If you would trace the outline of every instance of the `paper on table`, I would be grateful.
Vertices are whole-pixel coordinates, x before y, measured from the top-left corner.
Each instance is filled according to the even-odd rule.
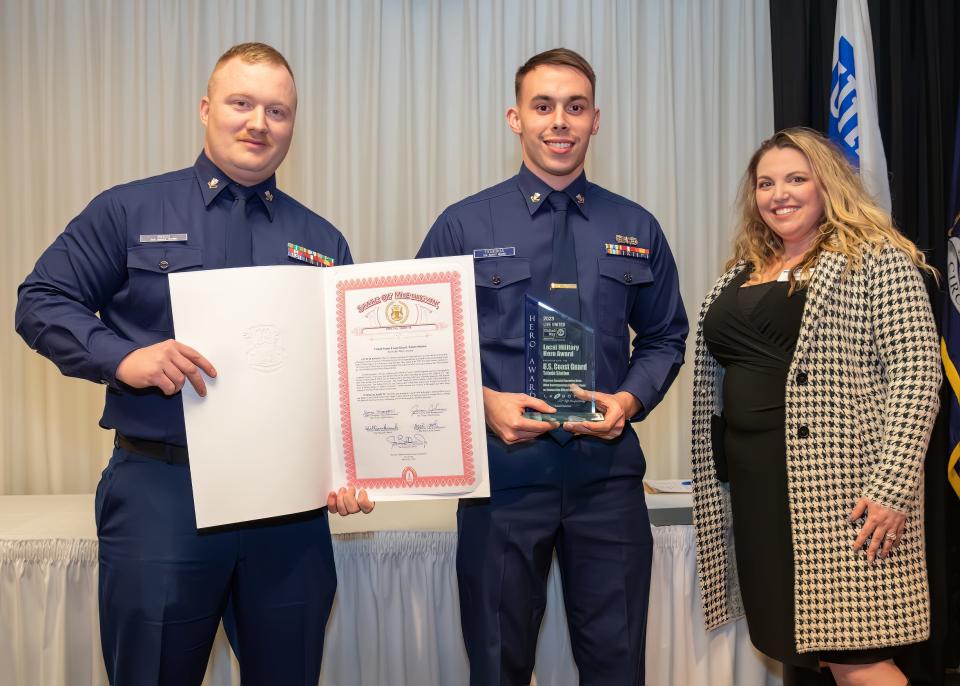
[[[645,480],[644,485],[649,488],[649,492],[654,493],[688,493],[692,492],[692,482],[689,480]]]

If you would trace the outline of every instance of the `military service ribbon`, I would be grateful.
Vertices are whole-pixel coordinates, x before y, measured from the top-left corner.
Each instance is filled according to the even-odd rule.
[[[640,258],[649,259],[650,249],[628,245],[605,243],[606,254]]]
[[[320,253],[292,243],[288,243],[288,257],[317,266],[326,267],[332,267],[335,263],[334,259]]]

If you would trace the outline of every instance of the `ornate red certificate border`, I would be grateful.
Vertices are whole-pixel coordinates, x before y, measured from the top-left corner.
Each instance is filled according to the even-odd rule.
[[[337,350],[340,410],[347,484],[358,488],[384,489],[417,487],[453,487],[472,486],[475,481],[475,475],[465,354],[464,325],[460,274],[454,271],[432,273],[342,280],[337,282],[336,318],[337,324]],[[452,306],[456,380],[463,473],[459,475],[421,476],[409,467],[405,468],[394,478],[381,478],[359,479],[357,475],[351,419],[352,415],[349,394],[349,372],[347,359],[345,294],[348,290],[430,284],[449,283]]]

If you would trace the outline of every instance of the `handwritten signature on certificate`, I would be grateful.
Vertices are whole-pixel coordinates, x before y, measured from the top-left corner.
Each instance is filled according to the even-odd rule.
[[[424,433],[431,432],[439,432],[446,428],[445,425],[440,424],[437,420],[427,422],[415,422],[414,427],[415,431]]]
[[[368,409],[363,411],[363,417],[366,418],[383,419],[395,417],[397,413],[395,409]]]
[[[387,437],[387,441],[393,449],[405,449],[422,448],[426,447],[427,443],[424,437],[418,434],[409,435],[399,433]]]
[[[447,407],[441,407],[438,403],[433,403],[428,406],[423,408],[418,405],[413,405],[410,411],[411,416],[418,416],[422,417],[427,416],[438,416],[447,412]]]
[[[385,423],[381,424],[366,425],[364,429],[367,433],[378,434],[385,434],[397,431],[398,427],[397,423],[390,424]]]

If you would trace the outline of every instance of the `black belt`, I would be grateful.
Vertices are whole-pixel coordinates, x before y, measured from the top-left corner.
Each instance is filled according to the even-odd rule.
[[[170,444],[162,442],[127,437],[116,432],[115,437],[115,446],[132,453],[165,462],[169,464],[178,464],[185,465],[189,463],[187,447]]]

